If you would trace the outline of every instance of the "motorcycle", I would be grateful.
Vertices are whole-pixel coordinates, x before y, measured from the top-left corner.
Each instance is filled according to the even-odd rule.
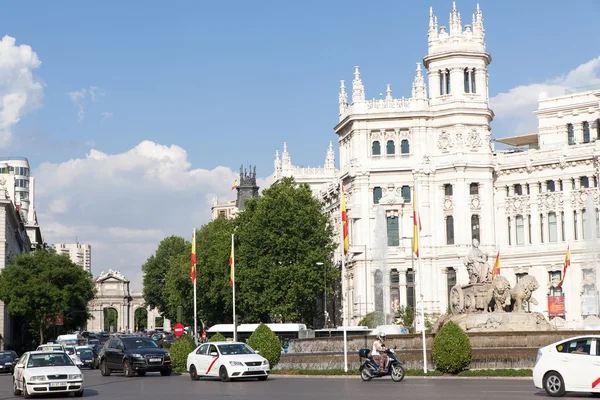
[[[381,370],[370,354],[372,350],[368,349],[361,349],[358,355],[362,358],[366,358],[365,362],[360,366],[359,370],[363,381],[370,381],[374,378],[379,378],[390,375],[394,382],[401,382],[404,378],[405,374],[405,370],[400,361],[396,357],[394,349],[386,349],[385,352],[388,358],[386,365],[384,370]]]

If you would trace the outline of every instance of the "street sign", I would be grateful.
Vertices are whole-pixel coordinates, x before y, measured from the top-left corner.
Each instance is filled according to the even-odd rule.
[[[180,337],[184,332],[184,326],[181,324],[179,323],[174,326],[174,332],[175,336]]]
[[[56,320],[56,325],[59,326],[63,326],[64,324],[64,315],[60,314],[55,316]]]

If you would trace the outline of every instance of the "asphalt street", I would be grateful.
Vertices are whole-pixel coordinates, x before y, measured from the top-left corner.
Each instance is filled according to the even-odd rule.
[[[378,398],[468,400],[511,400],[548,398],[545,393],[534,388],[531,379],[475,379],[453,378],[426,378],[406,377],[403,382],[395,383],[389,377],[362,383],[360,377],[320,378],[293,378],[273,376],[263,383],[256,380],[236,381],[225,383],[215,379],[203,379],[194,382],[186,375],[174,374],[165,378],[156,373],[149,373],[144,377],[127,378],[120,374],[114,374],[109,377],[103,377],[98,370],[91,371],[85,370],[85,386],[84,397],[95,400],[124,398],[128,400],[176,400],[198,398],[207,398],[212,399],[225,397],[229,400],[242,399],[284,399],[288,400],[345,399],[354,399],[359,400]],[[0,378],[0,400],[17,398],[12,393],[12,375],[2,374]],[[589,394],[568,396],[574,398],[589,398]]]

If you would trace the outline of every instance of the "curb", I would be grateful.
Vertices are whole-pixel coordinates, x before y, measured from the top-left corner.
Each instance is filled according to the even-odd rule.
[[[496,376],[484,377],[480,376],[476,377],[454,376],[405,376],[405,380],[421,379],[434,380],[532,380],[532,377],[504,377]],[[270,374],[268,378],[273,379],[281,378],[288,379],[299,378],[306,379],[304,378],[313,379],[355,379],[360,378],[360,375],[294,375],[274,374]]]

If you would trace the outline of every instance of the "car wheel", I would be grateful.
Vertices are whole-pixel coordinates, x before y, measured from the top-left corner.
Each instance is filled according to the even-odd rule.
[[[83,388],[82,390],[75,392],[74,391],[74,396],[77,397],[82,397],[83,395]]]
[[[111,374],[111,370],[107,368],[106,362],[104,359],[100,361],[100,365],[101,375],[104,376],[110,376]]]
[[[162,376],[170,376],[172,371],[170,370],[172,369],[164,369],[166,370],[161,370],[161,372],[160,372]]]
[[[19,388],[18,390],[17,379],[16,381],[13,377],[13,393],[15,396],[23,394],[22,393],[22,392]]]
[[[31,395],[29,394],[25,380],[23,380],[23,396],[26,400],[27,399],[31,398]]]
[[[139,371],[137,372],[138,376],[142,377],[145,376],[147,371]]]
[[[195,365],[192,364],[190,367],[190,371],[189,372],[191,380],[195,381],[199,380],[199,375],[198,377],[197,371]]]
[[[266,381],[268,379],[268,375],[264,375],[266,376],[259,376],[257,379],[260,381]]]
[[[130,360],[125,360],[123,364],[123,371],[125,376],[128,377],[133,377],[134,373],[134,372],[129,361]]]
[[[224,382],[228,382],[230,379],[227,370],[225,366],[221,366],[220,370],[219,371],[219,378]]]
[[[561,375],[558,372],[552,371],[547,373],[544,377],[543,385],[546,392],[549,396],[554,397],[558,397],[563,396],[566,392],[564,386],[564,381]]]

